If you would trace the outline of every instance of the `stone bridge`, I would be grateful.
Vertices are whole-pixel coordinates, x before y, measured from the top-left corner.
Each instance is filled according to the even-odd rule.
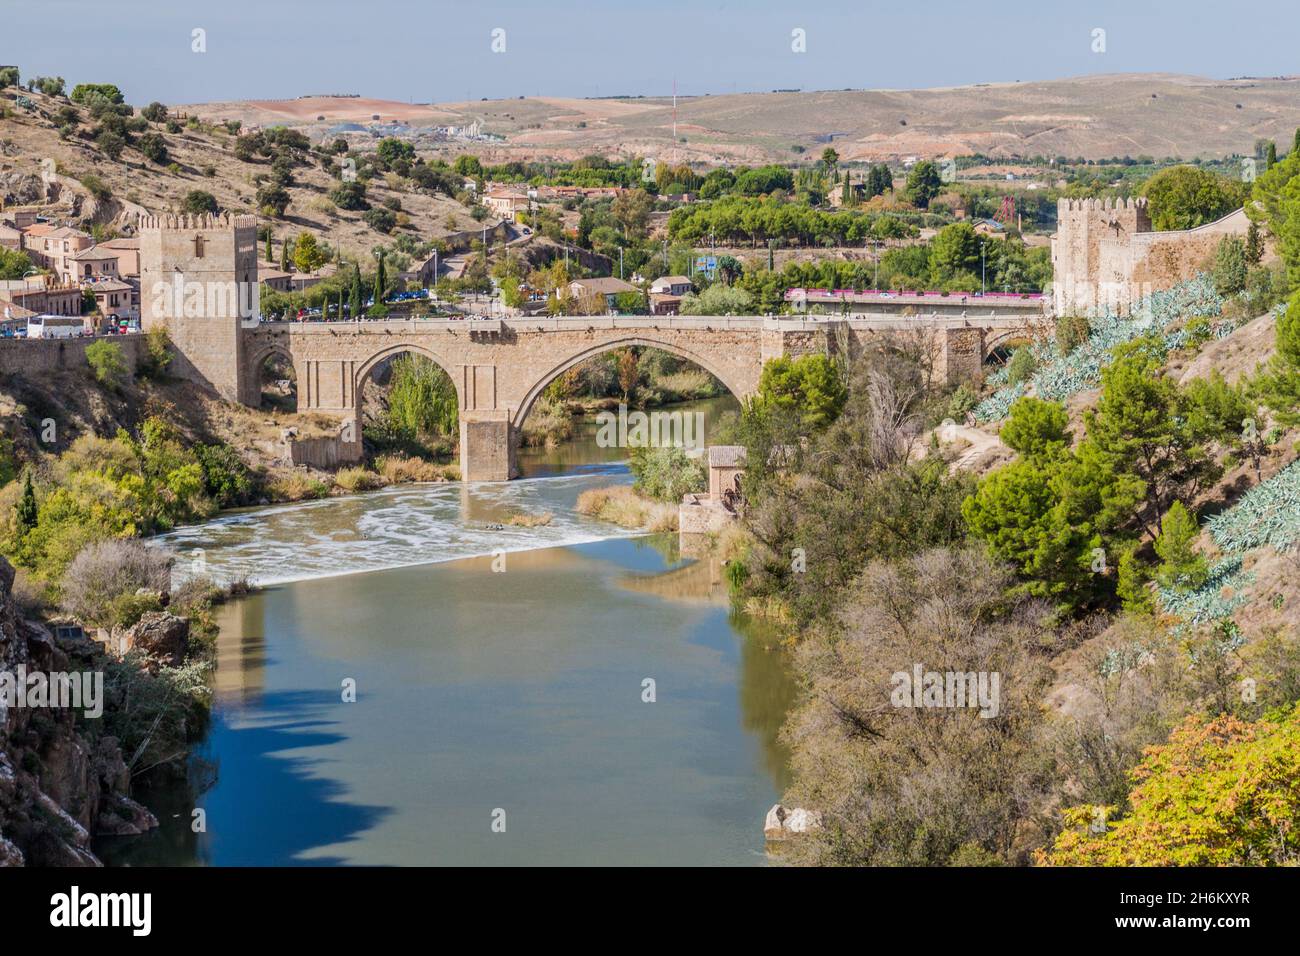
[[[248,402],[258,395],[265,359],[277,353],[292,362],[296,373],[298,409],[340,416],[347,444],[341,458],[360,458],[361,397],[366,379],[383,361],[402,353],[422,354],[440,366],[453,380],[459,397],[461,466],[465,480],[505,480],[515,475],[515,452],[519,430],[537,397],[558,375],[589,358],[620,347],[639,345],[661,349],[694,363],[711,374],[740,399],[756,393],[763,364],[773,357],[860,348],[872,337],[893,332],[921,330],[932,338],[938,371],[951,382],[973,377],[990,351],[1008,339],[1026,334],[1030,327],[1024,316],[988,314],[977,318],[872,316],[832,318],[596,316],[590,317],[381,321],[314,323],[263,323],[241,329],[238,351],[241,356],[233,396]]]

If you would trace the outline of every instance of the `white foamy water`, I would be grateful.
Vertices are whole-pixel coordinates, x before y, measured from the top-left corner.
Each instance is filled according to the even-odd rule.
[[[586,489],[631,481],[625,465],[595,466],[566,475],[518,480],[506,483],[458,483],[403,485],[367,494],[232,512],[198,525],[184,527],[151,539],[153,544],[176,552],[175,583],[200,572],[224,583],[244,577],[261,586],[526,550],[579,544],[638,534],[579,514],[573,508],[578,495]],[[505,524],[510,514],[552,514],[549,525],[527,528]]]

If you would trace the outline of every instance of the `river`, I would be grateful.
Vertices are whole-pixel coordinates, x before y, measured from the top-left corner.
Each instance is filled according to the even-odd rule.
[[[593,422],[576,439],[560,449],[522,451],[523,478],[506,484],[406,485],[364,495],[231,513],[163,537],[181,556],[180,565],[224,579],[247,576],[264,587],[221,608],[212,726],[191,762],[189,783],[141,793],[163,824],[144,838],[101,840],[97,848],[111,865],[466,865],[485,864],[750,865],[764,863],[762,817],[786,785],[786,755],[776,735],[795,694],[786,659],[772,636],[730,610],[717,561],[680,559],[675,535],[635,535],[576,514],[574,501],[584,489],[631,480],[618,450],[595,447]],[[552,513],[551,524],[533,529],[503,525],[517,511]],[[730,400],[700,405],[711,417]]]

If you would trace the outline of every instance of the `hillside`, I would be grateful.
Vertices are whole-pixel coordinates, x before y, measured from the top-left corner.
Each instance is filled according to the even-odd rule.
[[[0,102],[6,109],[0,121],[0,202],[5,206],[49,203],[51,216],[75,219],[86,229],[96,224],[110,231],[120,229],[140,211],[178,210],[187,193],[198,189],[212,194],[222,209],[237,212],[255,212],[258,177],[268,177],[273,172],[267,156],[244,162],[234,155],[235,135],[222,125],[183,126],[173,133],[162,123],[150,124],[149,133],[163,137],[168,155],[165,165],[153,162],[129,146],[113,161],[89,137],[96,124],[87,110],[58,97],[24,93],[34,104],[34,112],[15,108],[11,90]],[[277,240],[307,229],[350,254],[362,255],[404,231],[424,241],[477,226],[466,206],[444,195],[416,189],[410,181],[373,179],[366,190],[372,207],[395,199],[409,222],[387,237],[366,225],[363,212],[338,209],[326,195],[339,184],[314,155],[293,169],[294,182],[286,188],[291,199],[284,218],[266,221]],[[71,107],[81,116],[74,135],[61,134],[59,111]],[[94,179],[107,188],[107,197]]]
[[[314,97],[295,100],[200,104],[180,109],[208,119],[238,119],[248,124],[301,124],[326,126],[341,122],[398,121],[416,126],[482,124],[486,131],[506,137],[503,144],[447,143],[450,152],[469,148],[496,161],[539,157],[572,158],[591,152],[660,156],[674,162],[755,162],[793,159],[792,146],[818,151],[828,136],[846,160],[886,160],[906,157],[982,153],[997,157],[1042,155],[1096,158],[1130,155],[1213,157],[1250,153],[1259,137],[1288,141],[1300,122],[1300,78],[1219,79],[1157,73],[1101,75],[1056,80],[919,90],[855,90],[678,97],[676,143],[672,143],[673,109],[671,97],[602,100],[539,97],[416,105],[375,99]]]

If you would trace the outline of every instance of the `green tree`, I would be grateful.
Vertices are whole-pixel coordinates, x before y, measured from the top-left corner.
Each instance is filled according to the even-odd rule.
[[[942,181],[936,166],[931,161],[921,160],[914,165],[907,179],[904,194],[907,201],[918,208],[925,209],[941,189]]]
[[[1102,393],[1095,409],[1088,411],[1086,449],[1109,474],[1128,477],[1127,485],[1141,484],[1144,504],[1137,513],[1142,524],[1153,537],[1159,516],[1168,510],[1175,499],[1189,499],[1218,478],[1222,470],[1205,446],[1222,429],[1207,416],[1193,414],[1196,408],[1177,384],[1166,376],[1156,341],[1137,340],[1116,350],[1117,359],[1102,371]],[[1116,501],[1115,509],[1122,509],[1125,504]]]
[[[168,162],[169,156],[165,138],[157,133],[146,133],[140,137],[136,144],[137,149],[149,160],[159,165],[164,165]]]
[[[1248,262],[1246,244],[1238,236],[1225,236],[1216,246],[1212,277],[1217,291],[1224,296],[1234,295],[1245,288],[1248,270]]]
[[[1070,448],[1072,437],[1068,427],[1069,419],[1064,405],[1026,396],[1020,398],[1011,406],[1008,420],[999,433],[1003,441],[1023,458],[1041,462],[1060,459]]]
[[[1200,167],[1181,165],[1161,170],[1143,185],[1142,194],[1148,198],[1153,227],[1159,230],[1175,230],[1192,228],[1218,219],[1242,205],[1244,195],[1241,185]]]
[[[0,246],[0,280],[6,280],[21,279],[30,272],[35,271],[34,263],[28,256],[21,252]]]
[[[1206,559],[1192,547],[1199,534],[1196,520],[1179,501],[1175,501],[1162,518],[1160,532],[1155,541],[1155,551],[1161,560],[1156,579],[1164,588],[1194,589],[1204,584],[1208,576]]]
[[[211,193],[201,190],[192,190],[187,193],[182,202],[182,211],[191,214],[215,214],[220,210],[216,199]]]
[[[797,414],[804,427],[814,429],[824,428],[838,416],[847,398],[847,389],[841,378],[837,365],[825,355],[818,353],[793,358],[785,357],[771,359],[764,365],[755,402],[757,407],[766,410],[788,410]]]
[[[23,537],[37,525],[39,512],[30,470],[28,470],[25,475],[22,494],[16,506],[16,520],[18,536]]]
[[[325,264],[329,259],[328,252],[322,249],[314,233],[303,231],[298,235],[293,247],[293,259],[295,267],[299,272],[306,273],[313,272]]]
[[[349,304],[350,317],[355,321],[359,318],[364,307],[362,282],[358,264],[354,263],[354,270],[350,287]]]
[[[121,388],[127,374],[128,368],[122,347],[116,342],[98,340],[86,347],[85,356],[99,385],[115,390]]]
[[[980,239],[969,222],[957,222],[943,227],[930,242],[930,258],[933,282],[944,283],[961,273],[976,273],[980,266]]]

